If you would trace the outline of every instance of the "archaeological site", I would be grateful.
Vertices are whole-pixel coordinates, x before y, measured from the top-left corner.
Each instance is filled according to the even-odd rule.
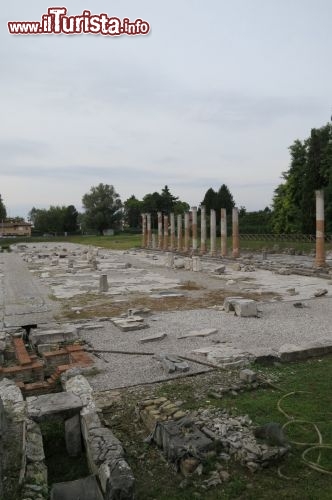
[[[0,254],[0,454],[0,497],[6,500],[67,500],[173,498],[248,498],[255,477],[272,469],[279,481],[290,479],[285,464],[293,452],[294,441],[287,433],[295,422],[285,402],[296,393],[278,393],[278,377],[274,378],[265,369],[289,366],[289,377],[294,363],[328,359],[332,351],[332,257],[324,248],[324,215],[322,191],[316,191],[317,232],[315,256],[277,249],[256,253],[247,251],[239,233],[237,208],[232,212],[232,249],[227,248],[226,211],[222,208],[220,234],[217,239],[215,210],[208,214],[202,206],[198,226],[196,206],[182,216],[158,213],[158,229],[153,233],[150,214],[142,214],[142,247],[123,251],[72,243],[16,243]],[[259,394],[274,395],[278,404],[275,415],[262,410],[260,420],[234,406],[244,396],[253,401]],[[303,461],[319,472],[326,472],[320,459],[307,456],[310,445],[331,446],[323,439],[317,422],[312,422],[318,433],[303,451]],[[245,475],[248,485],[247,494],[227,491],[235,474]],[[148,481],[161,482],[161,491],[150,495],[143,487]],[[163,482],[171,485],[177,493],[162,493]]]

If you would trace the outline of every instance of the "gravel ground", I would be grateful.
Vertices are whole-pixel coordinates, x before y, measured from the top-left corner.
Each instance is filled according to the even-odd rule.
[[[150,327],[141,331],[123,332],[109,322],[105,322],[102,329],[82,331],[81,336],[97,350],[110,350],[177,354],[194,358],[196,349],[211,348],[226,357],[234,352],[257,355],[269,352],[277,352],[282,345],[290,343],[300,345],[309,342],[329,339],[332,343],[332,304],[329,296],[305,301],[307,307],[298,310],[292,303],[310,297],[317,288],[326,288],[330,291],[332,285],[326,280],[313,277],[275,275],[269,271],[259,270],[253,273],[238,273],[231,270],[231,263],[227,262],[227,271],[236,283],[228,288],[224,279],[211,275],[211,271],[222,262],[209,259],[204,263],[205,272],[194,273],[183,270],[168,269],[164,266],[165,256],[159,253],[156,258],[144,252],[117,252],[102,249],[98,254],[103,266],[117,262],[130,262],[133,267],[125,270],[110,270],[110,283],[118,278],[121,287],[121,277],[135,287],[142,286],[141,277],[145,287],[150,280],[154,284],[159,282],[166,286],[166,282],[194,281],[207,290],[228,290],[236,295],[247,289],[261,286],[264,290],[274,292],[281,291],[287,302],[259,303],[260,318],[241,318],[213,309],[201,309],[160,313],[146,319]],[[1,289],[6,292],[5,307],[8,314],[26,313],[26,309],[36,314],[52,315],[47,299],[52,284],[64,283],[70,276],[62,271],[67,264],[61,261],[57,267],[37,258],[31,263],[34,271],[49,266],[51,277],[39,281],[27,270],[27,266],[18,254],[2,254],[0,260],[3,273]],[[103,390],[163,380],[175,376],[165,374],[159,362],[151,356],[144,356],[117,354],[104,354],[104,360],[98,359],[99,374],[90,378],[94,389]],[[65,245],[71,253],[76,252],[76,263],[82,258],[83,246],[69,245],[39,244],[29,248],[29,252],[42,249],[51,253]],[[177,339],[192,330],[215,328],[218,333],[202,338]],[[78,280],[96,281],[96,272],[83,269],[74,278]],[[144,344],[138,342],[141,338],[162,333],[167,333],[166,339]],[[193,361],[190,365],[190,373],[209,369]],[[292,298],[286,290],[292,287],[299,289],[299,295]],[[285,258],[288,262],[291,257],[280,257],[280,264]],[[198,359],[206,361],[202,354]],[[137,272],[137,267],[143,271]]]
[[[162,313],[155,317],[158,321],[152,321],[153,317],[146,319],[150,327],[144,330],[128,332],[122,332],[109,322],[101,329],[81,333],[81,337],[88,342],[97,350],[113,350],[178,354],[195,359],[194,350],[204,347],[212,347],[225,352],[225,356],[234,348],[241,352],[256,355],[277,352],[282,345],[292,343],[300,346],[305,343],[329,339],[332,343],[332,299],[323,297],[304,302],[307,307],[300,309],[295,308],[292,303],[261,304],[259,308],[261,312],[261,318],[239,318],[230,313],[204,309],[176,312]],[[108,363],[99,362],[99,367],[107,371],[92,378],[91,382],[95,389],[102,390],[169,378],[163,372],[158,361],[149,356],[134,356],[115,354],[103,354]],[[203,338],[197,337],[182,339],[177,338],[185,333],[204,328],[216,328],[219,332]],[[141,344],[138,339],[166,332],[167,337],[163,340]],[[205,367],[191,363],[191,372],[200,371]],[[205,356],[200,356],[201,361],[206,361]]]

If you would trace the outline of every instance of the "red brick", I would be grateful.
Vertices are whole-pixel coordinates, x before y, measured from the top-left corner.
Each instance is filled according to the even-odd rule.
[[[22,338],[14,338],[13,340],[15,351],[16,357],[20,365],[27,365],[31,363],[31,359],[29,354],[27,351]]]

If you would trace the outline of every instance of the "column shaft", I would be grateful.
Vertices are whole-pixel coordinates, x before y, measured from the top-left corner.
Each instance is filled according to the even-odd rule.
[[[238,210],[236,207],[232,209],[232,234],[233,250],[232,252],[233,258],[238,258],[240,254],[239,247],[239,233],[238,214]]]
[[[211,209],[210,214],[210,252],[211,256],[215,256],[216,254],[216,213],[214,209]]]
[[[226,209],[222,208],[221,211],[221,220],[220,224],[221,240],[221,257],[225,257],[227,254],[227,226]]]
[[[316,198],[316,251],[315,266],[320,267],[325,266],[325,253],[324,218],[325,220],[324,213],[324,190],[315,190]]]

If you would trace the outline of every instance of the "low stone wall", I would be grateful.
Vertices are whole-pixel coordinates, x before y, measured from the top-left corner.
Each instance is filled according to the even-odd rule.
[[[92,388],[86,379],[82,375],[78,375],[68,378],[68,373],[63,381],[64,388],[67,392],[71,392],[80,398],[84,406],[80,413],[82,434],[85,445],[89,467],[92,474],[98,476],[105,499],[108,500],[118,499],[125,500],[130,500],[134,498],[134,484],[135,480],[132,472],[124,457],[124,451],[119,440],[114,435],[110,429],[103,426],[99,418],[92,394]]]
[[[43,459],[45,459],[41,432],[38,424],[27,418],[26,404],[23,399],[21,391],[13,381],[5,379],[0,382],[0,430],[1,464],[3,468],[2,473],[5,479],[2,484],[0,479],[0,498],[7,498],[9,494],[13,499],[13,493],[17,492],[17,498],[39,500],[46,500],[48,495],[47,474],[47,469]]]

